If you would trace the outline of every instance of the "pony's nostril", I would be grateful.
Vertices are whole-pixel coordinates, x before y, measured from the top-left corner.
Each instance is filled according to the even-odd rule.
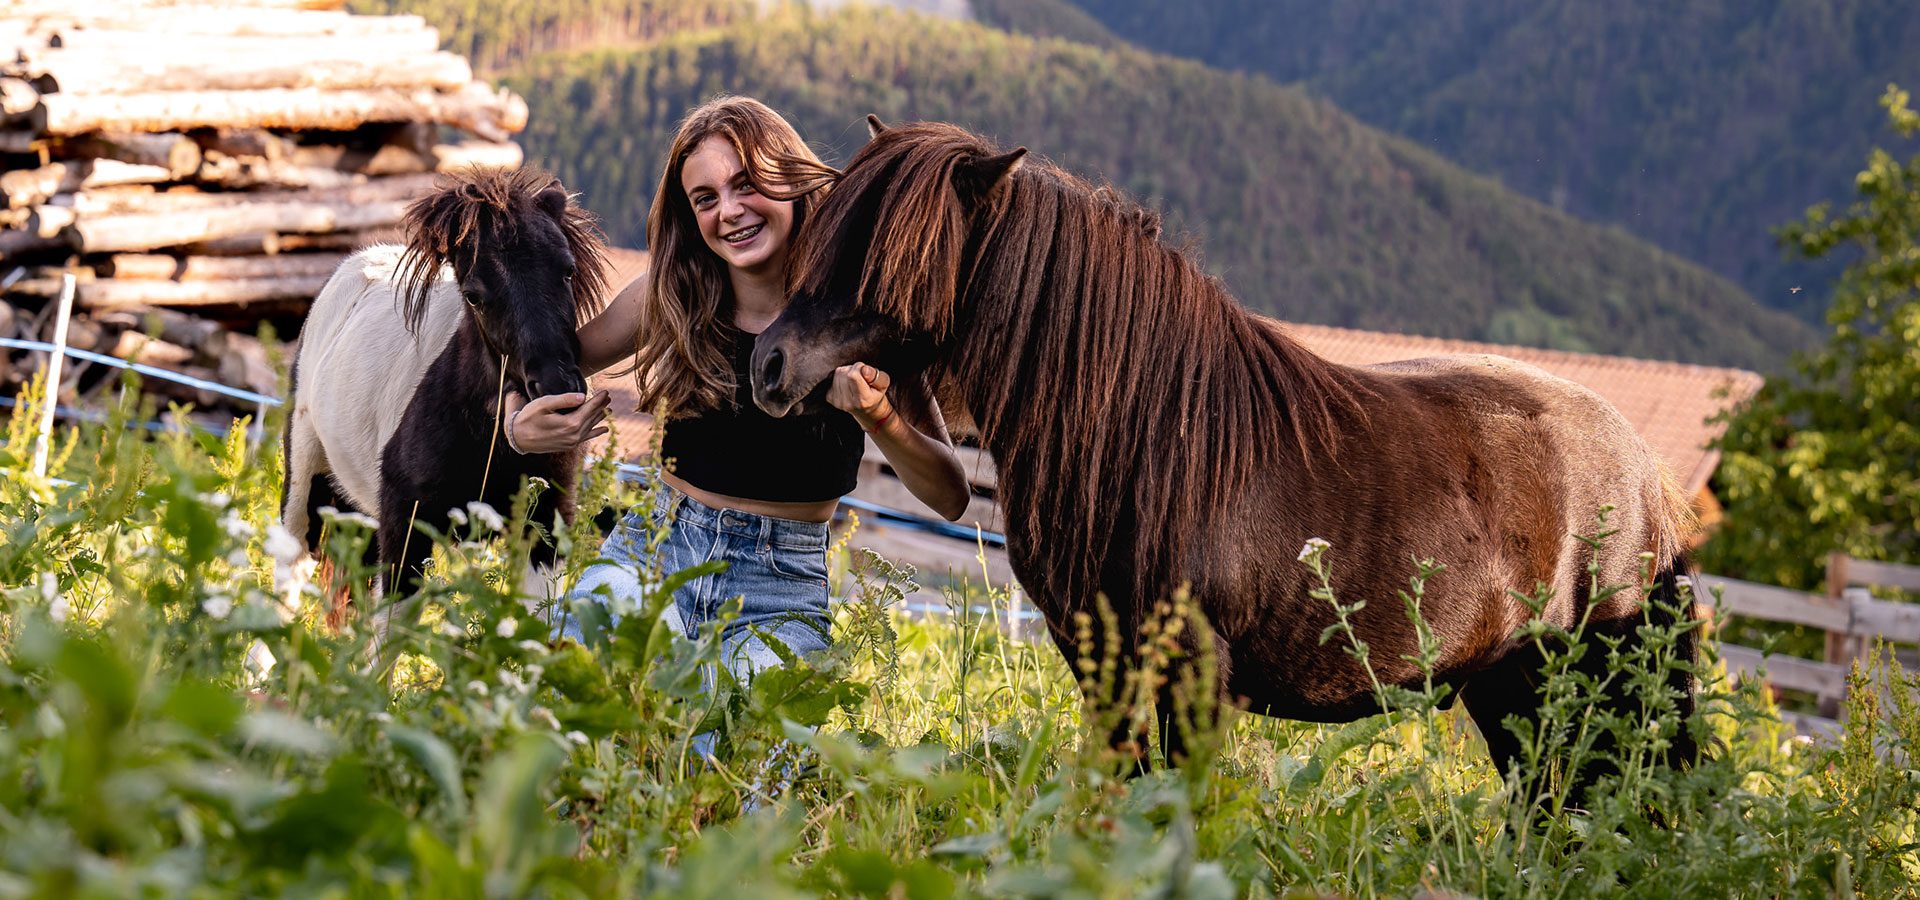
[[[762,385],[766,388],[778,387],[783,370],[784,360],[782,351],[776,348],[769,352],[765,361],[762,373]]]

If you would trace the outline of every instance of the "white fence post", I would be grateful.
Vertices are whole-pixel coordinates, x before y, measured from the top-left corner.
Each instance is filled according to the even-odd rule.
[[[64,359],[67,348],[68,330],[72,306],[77,289],[75,277],[70,273],[64,275],[58,308],[52,352],[44,381],[43,410],[33,463],[35,477],[45,477],[55,421]]]

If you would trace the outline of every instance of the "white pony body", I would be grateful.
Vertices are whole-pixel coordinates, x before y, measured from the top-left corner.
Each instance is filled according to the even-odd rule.
[[[404,247],[384,243],[358,251],[343,262],[311,305],[296,357],[296,379],[286,447],[288,497],[282,522],[295,537],[306,541],[308,526],[307,497],[313,475],[330,474],[338,492],[363,514],[378,516],[381,504],[381,457],[428,370],[444,350],[464,318],[464,302],[449,269],[443,268],[431,291],[427,310],[418,330],[410,333],[402,318],[395,283]]]

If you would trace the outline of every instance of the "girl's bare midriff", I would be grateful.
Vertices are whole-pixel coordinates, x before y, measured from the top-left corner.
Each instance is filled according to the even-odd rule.
[[[708,506],[720,509],[733,509],[764,516],[810,522],[825,522],[830,520],[838,504],[837,500],[798,502],[768,501],[734,497],[697,488],[672,473],[663,473],[661,477],[665,483],[695,500]]]

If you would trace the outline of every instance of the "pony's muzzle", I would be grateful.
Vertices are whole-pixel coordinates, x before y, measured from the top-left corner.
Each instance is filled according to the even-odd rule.
[[[779,387],[784,368],[785,358],[783,351],[776,347],[768,352],[760,367],[760,384],[771,392]]]
[[[528,372],[525,379],[525,385],[529,399],[558,394],[575,393],[586,393],[586,384],[576,369],[557,369],[550,371]]]
[[[788,373],[787,357],[784,351],[777,346],[767,346],[763,337],[751,359],[749,371],[752,384],[754,402],[767,414],[776,418],[784,417],[792,410],[794,397],[782,382]]]

